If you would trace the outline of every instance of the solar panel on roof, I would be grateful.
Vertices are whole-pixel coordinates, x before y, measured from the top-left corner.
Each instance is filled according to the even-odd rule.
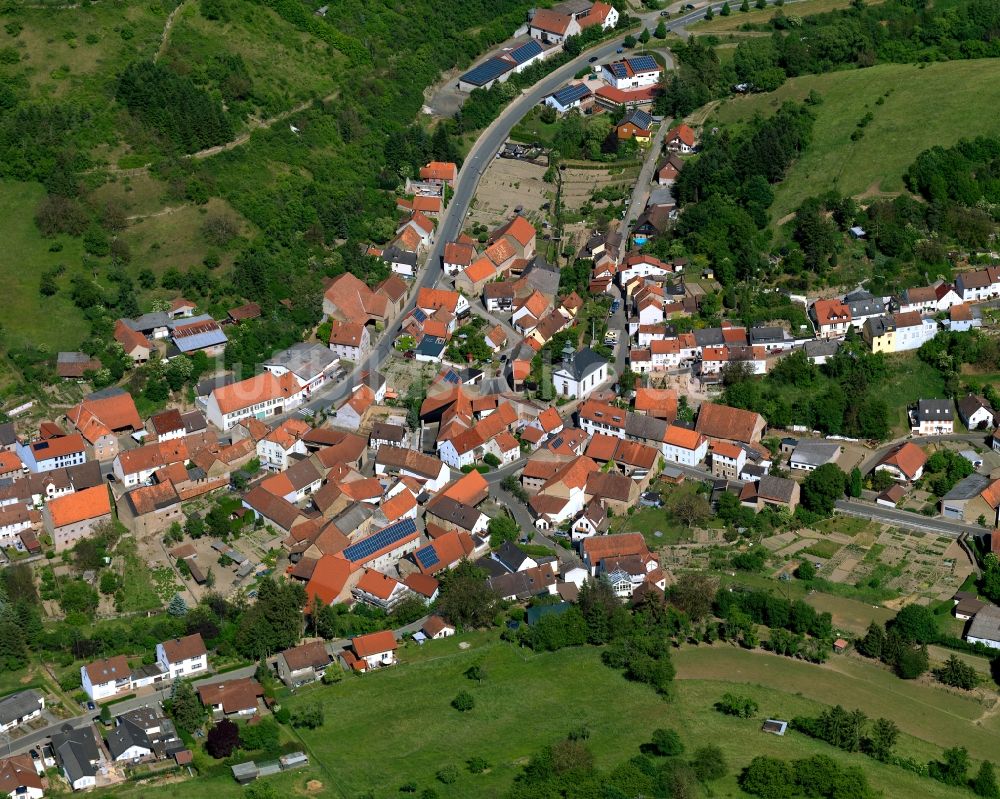
[[[534,39],[516,48],[509,53],[509,57],[520,64],[541,53],[542,49],[538,41]]]
[[[589,90],[585,85],[579,84],[564,87],[553,94],[553,97],[559,105],[565,106],[582,99],[590,94]]]
[[[383,548],[397,542],[416,531],[416,524],[411,518],[391,525],[368,537],[344,549],[343,554],[346,559],[353,562],[362,561]]]
[[[499,58],[492,58],[461,76],[460,81],[477,86],[481,86],[486,84],[513,68],[513,64]]]
[[[627,77],[627,69],[623,62],[615,62],[607,66],[614,77],[621,79]]]
[[[461,383],[461,379],[453,370],[449,370],[443,379],[445,383],[446,382],[453,384],[457,384]]]
[[[651,71],[656,70],[659,68],[657,63],[653,57],[648,55],[641,55],[628,59],[629,65],[634,72]]]
[[[438,563],[439,559],[437,552],[432,545],[428,545],[419,550],[415,554],[415,558],[422,567],[428,568]]]
[[[413,312],[414,317],[420,322],[424,322],[427,318],[427,314],[418,308],[415,308]]]

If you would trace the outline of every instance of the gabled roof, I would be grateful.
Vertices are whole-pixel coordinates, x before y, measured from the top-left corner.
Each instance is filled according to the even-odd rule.
[[[130,430],[138,430],[142,428],[142,422],[130,393],[122,392],[112,396],[96,399],[86,400],[70,409],[66,414],[67,418],[89,443],[94,443],[100,438],[115,431]]]
[[[381,572],[371,569],[365,569],[356,586],[357,589],[383,600],[388,600],[401,583],[393,578]]]
[[[54,527],[59,527],[84,521],[96,519],[111,513],[111,507],[108,490],[104,485],[99,485],[59,497],[50,500],[46,506],[51,516]]]
[[[98,685],[125,679],[132,674],[127,660],[123,654],[111,658],[107,658],[95,661],[84,667],[91,684]]]
[[[431,161],[425,166],[420,168],[419,175],[422,180],[431,180],[452,181],[456,179],[458,170],[456,164],[452,162],[447,162]]]
[[[351,645],[356,655],[363,658],[395,650],[399,647],[391,630],[385,630],[352,638]]]
[[[280,653],[291,671],[299,671],[309,668],[318,669],[328,665],[332,659],[323,641],[312,641],[285,650]]]
[[[186,660],[199,657],[207,654],[207,649],[200,633],[195,633],[181,638],[177,638],[162,642],[163,649],[169,663],[180,663]]]
[[[291,373],[286,373],[278,377],[268,372],[213,390],[212,394],[222,414],[229,414],[265,401],[291,397],[299,393],[300,389]]]
[[[671,129],[666,135],[666,141],[670,142],[678,140],[690,147],[694,146],[695,142],[695,135],[692,128],[685,124],[681,124]]]
[[[706,402],[700,408],[695,429],[708,437],[748,443],[753,443],[756,438],[758,429],[763,427],[764,421],[762,416],[754,412]]]
[[[541,8],[536,10],[535,14],[531,19],[530,26],[553,34],[564,35],[572,21],[572,17],[564,14],[561,14],[553,10]]]
[[[914,479],[917,473],[926,463],[928,459],[926,453],[918,446],[912,442],[905,442],[888,451],[878,464],[894,466],[909,479]]]

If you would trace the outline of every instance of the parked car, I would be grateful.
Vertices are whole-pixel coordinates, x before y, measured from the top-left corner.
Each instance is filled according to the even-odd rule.
[[[618,330],[608,330],[605,335],[604,342],[606,346],[613,346],[617,344],[618,340]]]
[[[616,299],[612,303],[610,307],[610,314],[612,315],[616,313],[620,309],[621,305],[621,301]]]
[[[668,17],[670,16],[670,12],[665,10],[660,12],[660,16],[663,17]]]
[[[92,711],[97,709],[96,708],[96,704],[92,701],[88,701],[87,704],[87,709]]]
[[[588,59],[588,63],[594,63],[598,61],[598,57],[597,56],[593,56]]]
[[[622,54],[624,51],[624,47],[620,47],[616,49],[616,53],[618,54]]]

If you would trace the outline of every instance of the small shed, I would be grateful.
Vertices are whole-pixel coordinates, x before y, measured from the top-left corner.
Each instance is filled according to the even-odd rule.
[[[771,719],[766,719],[762,726],[762,731],[779,736],[783,736],[787,729],[788,725],[787,721]]]
[[[253,782],[258,777],[258,771],[255,762],[251,761],[234,765],[231,767],[234,778],[239,784],[244,785]]]
[[[840,653],[845,652],[850,643],[846,639],[842,638],[837,638],[833,643],[833,648],[835,652]]]

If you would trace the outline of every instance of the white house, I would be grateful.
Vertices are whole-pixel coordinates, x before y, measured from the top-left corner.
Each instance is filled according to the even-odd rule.
[[[81,667],[81,683],[85,692],[90,699],[96,701],[113,696],[120,692],[131,690],[131,670],[126,659],[122,654],[108,659],[102,659]]]
[[[262,364],[263,369],[277,377],[290,374],[305,396],[308,396],[338,373],[339,359],[330,349],[317,342],[310,343],[300,342],[278,352]]]
[[[604,65],[601,71],[601,76],[604,81],[618,90],[630,90],[658,84],[663,70],[651,55],[636,55]]]
[[[306,395],[291,372],[276,376],[268,371],[253,377],[213,390],[206,402],[206,416],[211,423],[221,430],[228,430],[240,421],[249,417],[263,419],[278,415],[298,407]]]
[[[37,441],[27,444],[16,442],[16,453],[26,468],[35,473],[47,472],[58,468],[74,466],[84,463],[87,459],[85,442],[79,432],[64,436]]]
[[[356,364],[362,361],[370,353],[371,343],[370,335],[367,326],[359,323],[345,322],[333,320],[330,333],[329,348],[338,357]]]
[[[396,660],[395,651],[399,648],[391,629],[352,638],[351,647],[353,651],[353,662],[349,662],[352,668],[359,671],[365,671],[395,664]]]
[[[25,690],[7,696],[0,700],[0,732],[6,732],[34,719],[40,717],[45,707],[44,697],[34,690]]]
[[[666,460],[688,466],[695,466],[703,462],[707,455],[708,447],[708,439],[695,431],[675,425],[671,425],[667,427],[661,451]]]
[[[954,418],[951,400],[933,399],[920,399],[912,416],[911,432],[918,436],[950,435],[954,433]]]
[[[969,430],[993,428],[996,422],[995,411],[985,397],[969,394],[957,401],[958,411],[961,419]]]
[[[966,640],[970,643],[980,643],[992,649],[1000,649],[1000,608],[993,605],[986,605],[975,614],[966,633]]]
[[[200,632],[186,636],[166,641],[157,644],[156,651],[157,662],[167,674],[170,680],[202,672],[208,670],[207,651]]]
[[[73,790],[85,790],[96,786],[98,769],[103,767],[104,758],[95,738],[93,726],[88,724],[82,727],[58,732],[51,735],[51,746],[65,778]]]
[[[421,630],[427,640],[438,640],[455,635],[456,631],[455,626],[447,622],[439,616],[435,615],[428,618]]]
[[[568,343],[563,351],[563,360],[559,368],[553,372],[553,382],[556,392],[560,396],[575,399],[585,399],[608,379],[609,365],[605,358],[588,347],[578,352],[573,351],[572,344]]]
[[[554,109],[560,114],[564,114],[575,108],[579,108],[593,97],[588,87],[582,83],[566,85],[544,99],[546,105]]]
[[[0,759],[0,795],[7,796],[11,799],[40,799],[44,794],[42,779],[43,773],[29,754],[25,753]]]

